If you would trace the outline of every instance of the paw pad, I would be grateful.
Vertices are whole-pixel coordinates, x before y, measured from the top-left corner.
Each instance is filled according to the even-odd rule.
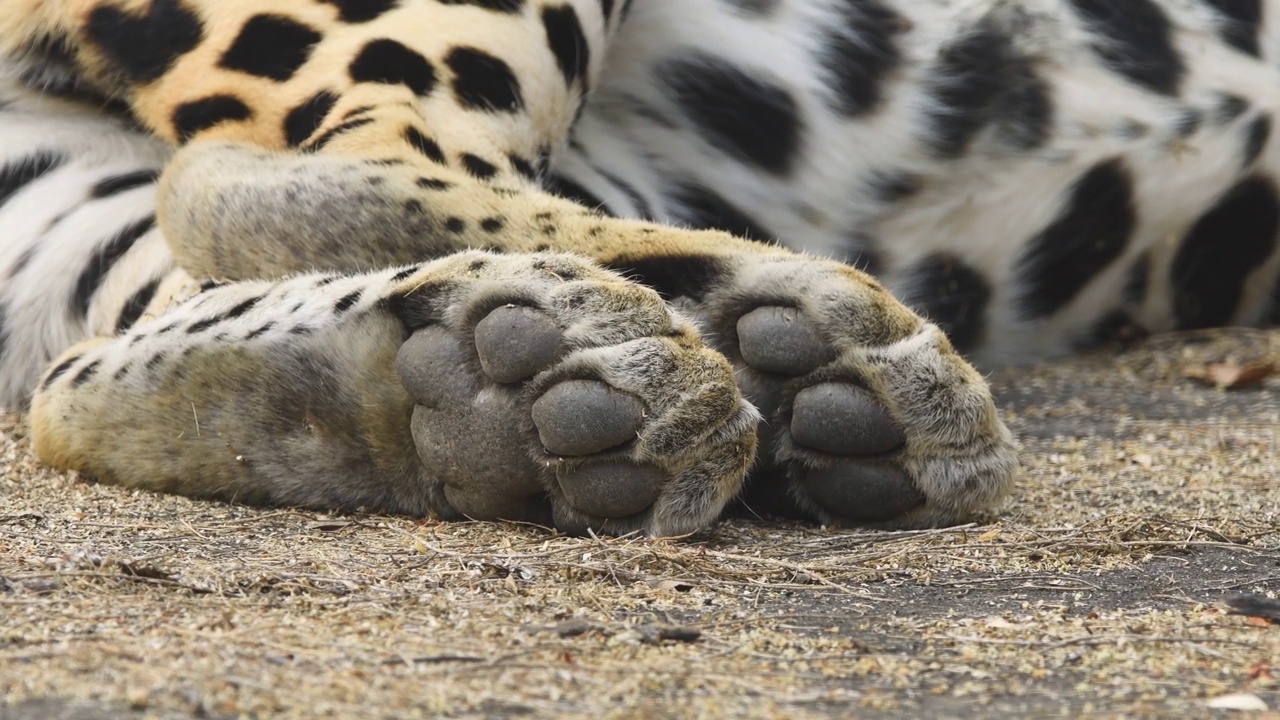
[[[638,399],[616,390],[603,382],[588,380],[569,380],[554,386],[532,404],[532,417],[541,442],[548,452],[559,456],[578,457],[590,455],[625,444],[635,438],[644,421],[644,408]]]
[[[906,440],[902,430],[885,409],[867,390],[848,383],[823,383],[806,388],[798,393],[794,402],[790,428],[792,439],[800,446],[837,456],[868,456],[884,454],[903,446]]]
[[[925,503],[925,495],[919,491],[904,470],[895,464],[860,461],[838,461],[820,468],[809,468],[800,474],[800,484],[811,498],[831,513],[846,521],[859,522],[872,522],[889,520]]]
[[[791,376],[805,375],[831,360],[831,351],[807,318],[795,307],[763,306],[743,315],[738,321],[739,350],[745,362],[752,367],[763,372]]]
[[[657,501],[665,481],[665,474],[656,468],[623,462],[599,464],[559,476],[558,483],[568,502],[579,511],[599,518],[623,518],[643,511]]]
[[[564,351],[562,332],[552,319],[537,309],[521,306],[508,305],[496,308],[476,325],[474,335],[481,368],[488,377],[497,382],[507,384],[522,381],[551,366]]]

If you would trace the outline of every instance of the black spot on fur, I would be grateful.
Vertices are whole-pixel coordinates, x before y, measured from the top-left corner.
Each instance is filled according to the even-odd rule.
[[[304,145],[302,149],[308,152],[317,152],[326,146],[335,138],[341,135],[374,122],[372,118],[360,117],[340,123]]]
[[[895,45],[895,38],[904,28],[903,20],[892,10],[877,0],[843,3],[838,6],[842,22],[828,31],[819,46],[820,52],[818,59],[828,78],[828,83],[833,92],[830,99],[833,110],[846,117],[857,117],[876,110],[882,100],[884,87],[890,75],[901,63],[900,53]]]
[[[205,319],[197,322],[188,327],[186,331],[189,334],[196,334],[212,327],[218,324],[222,321],[222,317],[218,316]]]
[[[679,221],[700,229],[719,229],[743,238],[766,241],[773,240],[775,235],[762,227],[744,212],[710,189],[690,182],[673,184],[668,192],[673,206],[670,211]]]
[[[694,53],[661,63],[657,72],[659,82],[671,100],[690,120],[699,134],[710,144],[738,158],[748,161],[773,174],[784,175],[790,172],[797,158],[801,143],[802,121],[796,100],[782,87],[753,76],[730,62],[703,53]]]
[[[435,87],[437,80],[435,68],[426,58],[395,40],[387,39],[376,39],[365,44],[348,68],[352,81],[387,84],[402,84],[410,88],[417,96],[428,96]]]
[[[137,290],[128,298],[117,319],[115,330],[115,334],[122,334],[132,327],[142,315],[154,297],[160,282],[160,278],[154,278]]]
[[[508,153],[508,159],[516,172],[527,179],[536,182],[539,178],[539,173],[532,163],[528,160],[514,153]]]
[[[869,194],[880,202],[893,203],[912,197],[920,191],[923,181],[919,176],[911,173],[901,172],[897,173],[876,173],[871,176],[867,183]]]
[[[72,387],[80,387],[93,377],[96,373],[101,363],[101,360],[94,360],[79,371],[72,380]]]
[[[1169,20],[1160,7],[1150,0],[1067,0],[1085,25],[1100,37],[1092,46],[1093,51],[1107,68],[1136,84],[1158,93],[1171,96],[1177,95],[1185,72],[1185,66],[1173,43],[1173,30]]]
[[[420,270],[419,266],[411,266],[398,272],[390,278],[390,283],[398,283],[408,278]]]
[[[579,184],[560,175],[551,175],[544,180],[544,186],[547,191],[560,197],[571,200],[588,208],[600,210],[611,214],[604,201]]]
[[[505,227],[505,223],[501,218],[495,217],[489,217],[481,220],[481,226],[482,230],[488,233],[495,233],[500,231]]]
[[[274,327],[274,322],[267,322],[262,326],[255,329],[246,335],[246,339],[253,339],[267,332]]]
[[[576,12],[571,6],[564,6],[543,8],[542,19],[548,44],[555,58],[568,87],[579,81],[584,83],[584,92],[590,61],[590,47]]]
[[[233,95],[219,94],[179,105],[173,112],[172,119],[174,130],[180,142],[186,142],[199,132],[206,130],[224,122],[246,120],[252,116],[252,110],[242,101]]]
[[[414,182],[418,187],[423,189],[437,191],[445,191],[453,188],[453,184],[447,181],[434,178],[420,177]]]
[[[160,171],[149,169],[114,175],[103,179],[96,183],[90,191],[90,199],[101,199],[113,196],[135,188],[150,184],[156,181]]]
[[[262,300],[264,296],[256,296],[241,302],[231,308],[222,316],[223,320],[228,320],[240,317],[251,310]]]
[[[362,295],[362,291],[356,290],[344,296],[337,301],[334,306],[334,310],[335,314],[342,314],[358,303]]]
[[[162,352],[157,352],[149,359],[145,365],[146,370],[153,370],[166,360],[166,355]]]
[[[41,385],[41,389],[46,389],[56,380],[70,369],[74,365],[82,359],[83,355],[75,355],[60,363],[48,373]]]
[[[966,352],[978,346],[986,336],[986,311],[992,295],[992,289],[984,277],[975,269],[956,256],[948,253],[936,253],[921,260],[907,271],[904,284],[908,289],[904,301],[938,325],[948,336],[959,351]]]
[[[406,141],[418,153],[439,164],[446,164],[447,160],[442,150],[436,141],[428,137],[416,128],[412,126],[406,126],[403,132],[403,136]]]
[[[1020,313],[1025,319],[1047,318],[1066,305],[1095,277],[1123,254],[1137,221],[1133,198],[1133,185],[1130,173],[1120,160],[1110,160],[1096,165],[1077,181],[1058,217],[1038,235],[1029,241],[1018,262],[1017,274],[1023,286]]]
[[[1277,233],[1280,229],[1280,203],[1273,181],[1262,177],[1248,177],[1230,189],[1193,226],[1175,256],[1170,270],[1173,289],[1174,316],[1178,328],[1186,329],[1225,325],[1231,322],[1243,293],[1246,278],[1271,255],[1276,246]]]
[[[651,255],[620,260],[605,265],[610,269],[622,273],[630,280],[654,289],[666,300],[684,297],[699,299],[714,288],[717,280],[725,275],[722,261],[716,258],[697,255]]]
[[[334,5],[338,8],[340,20],[347,23],[363,23],[373,20],[399,5],[399,0],[320,0],[324,3]]]
[[[1244,133],[1244,141],[1242,151],[1242,165],[1246,168],[1256,161],[1266,146],[1271,132],[1272,122],[1269,115],[1262,114],[1247,124]]]
[[[77,279],[71,300],[71,310],[79,317],[87,316],[90,300],[106,275],[114,265],[135,243],[144,234],[155,226],[155,216],[149,216],[121,229],[103,244],[91,257]]]
[[[61,154],[45,151],[37,151],[0,167],[0,209],[4,206],[12,197],[28,185],[56,169],[67,159]]]
[[[463,234],[467,229],[467,224],[464,219],[457,217],[450,217],[445,220],[445,228],[450,232],[454,234]]]
[[[727,5],[734,9],[753,15],[762,16],[768,16],[779,4],[781,0],[721,0]]]
[[[452,86],[459,103],[465,108],[487,111],[516,112],[523,106],[523,100],[519,82],[509,65],[500,59],[474,48],[460,47],[450,52],[445,61],[454,75]]]
[[[260,14],[252,17],[244,24],[239,35],[223,55],[219,63],[220,67],[278,81],[289,80],[309,58],[314,47],[323,37],[318,31],[290,17],[274,14]]]
[[[1249,104],[1247,100],[1241,96],[1229,93],[1221,94],[1215,113],[1215,120],[1221,124],[1227,124],[1244,114],[1249,109]]]
[[[492,11],[513,14],[519,13],[523,8],[525,3],[524,0],[438,0],[445,5],[470,5],[483,8]]]
[[[461,162],[468,173],[479,179],[486,180],[495,176],[499,169],[491,163],[477,156],[470,153],[463,153],[460,157]]]
[[[1016,150],[1030,150],[1043,146],[1051,130],[1054,112],[1047,85],[1037,73],[1033,59],[1018,54],[1007,34],[984,23],[942,49],[934,66],[930,69],[926,83],[932,102],[925,114],[926,140],[938,158],[951,159],[961,157],[984,129],[994,124],[998,140]]]
[[[1262,21],[1262,0],[1202,0],[1207,4],[1215,8],[1222,17],[1218,24],[1218,31],[1224,43],[1246,54],[1256,57],[1261,57],[1259,42],[1259,32]]]
[[[323,91],[314,95],[288,113],[285,120],[284,127],[287,144],[292,147],[299,146],[315,133],[338,101],[338,96],[331,92]]]
[[[1173,131],[1181,138],[1187,138],[1195,134],[1201,126],[1203,118],[1202,114],[1197,110],[1188,108],[1183,110],[1178,113],[1174,121]]]
[[[85,27],[86,36],[131,83],[147,83],[158,79],[173,67],[178,58],[195,48],[203,38],[203,27],[197,15],[186,7],[181,0],[152,0],[146,15],[136,16],[112,5],[98,4],[89,14]]]

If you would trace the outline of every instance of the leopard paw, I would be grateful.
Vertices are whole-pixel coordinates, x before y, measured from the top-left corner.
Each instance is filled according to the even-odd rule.
[[[999,502],[1010,489],[1018,463],[1011,434],[999,420],[987,383],[951,346],[942,331],[911,313],[870,277],[841,264],[804,258],[775,256],[738,267],[700,299],[696,311],[720,340],[720,349],[735,363],[742,393],[762,411],[761,458],[749,481],[747,501],[753,509],[807,515],[826,523],[887,527],[907,527],[961,522]]]
[[[551,522],[564,531],[643,532],[650,535],[684,534],[707,526],[738,493],[755,451],[756,411],[739,395],[729,363],[710,348],[653,293],[580,259],[561,255],[506,256],[469,253],[452,258],[466,269],[445,281],[407,279],[394,311],[410,334],[397,354],[397,371],[414,404],[411,433],[432,482],[433,505],[445,516]]]

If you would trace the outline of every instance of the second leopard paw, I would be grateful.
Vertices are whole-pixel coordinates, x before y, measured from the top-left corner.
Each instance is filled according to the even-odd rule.
[[[1010,491],[1018,463],[1012,436],[1000,420],[986,382],[953,348],[940,330],[913,314],[870,277],[837,263],[806,258],[774,256],[726,274],[726,282],[704,294],[697,310],[719,340],[719,348],[735,362],[740,387],[763,414],[760,460],[749,482],[747,502],[754,510],[811,516],[825,523],[888,527],[928,526],[966,521],[980,511],[992,508]]]

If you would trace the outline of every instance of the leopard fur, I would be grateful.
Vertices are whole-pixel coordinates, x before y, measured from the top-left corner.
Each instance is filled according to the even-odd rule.
[[[121,484],[230,500],[464,517],[547,520],[564,529],[680,533],[704,527],[747,485],[751,507],[836,522],[903,527],[960,521],[996,504],[1011,487],[1017,459],[982,379],[956,349],[983,367],[1048,358],[1106,339],[1177,328],[1273,322],[1277,311],[1277,159],[1270,136],[1276,81],[1272,4],[1206,0],[972,0],[945,2],[894,0],[413,0],[282,2],[183,0],[8,0],[0,11],[0,229],[0,403],[30,404],[35,447],[45,460]],[[520,345],[486,333],[500,320]]]

